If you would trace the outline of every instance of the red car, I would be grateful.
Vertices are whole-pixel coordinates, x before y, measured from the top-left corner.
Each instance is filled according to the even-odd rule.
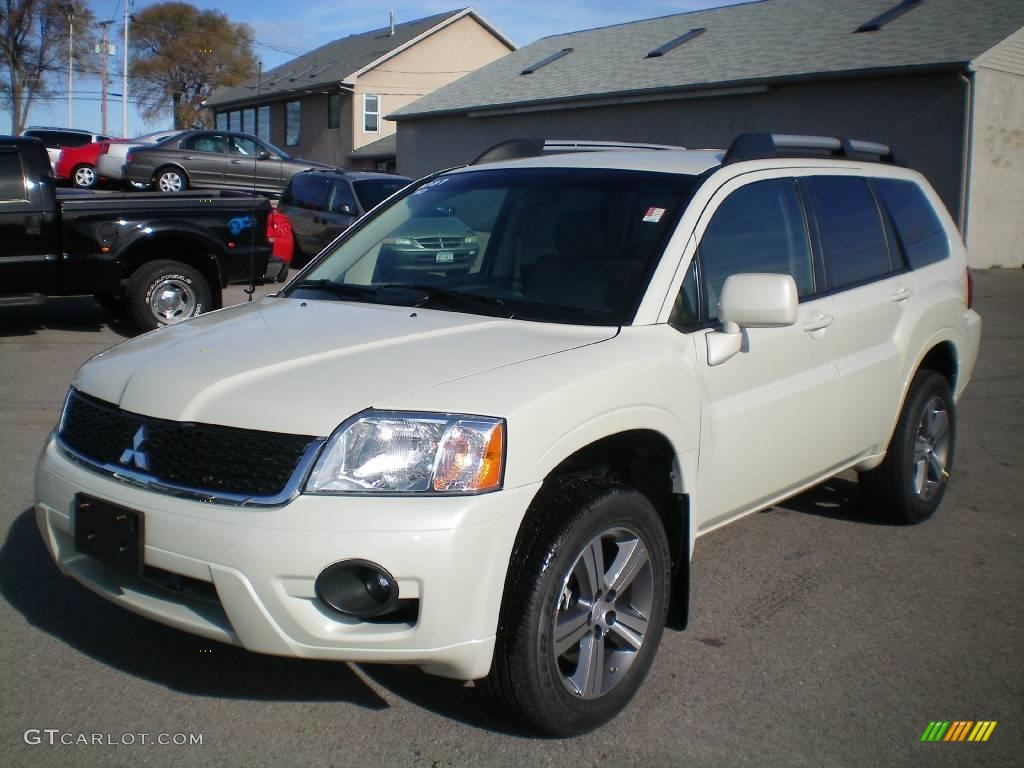
[[[59,181],[67,181],[77,188],[90,189],[96,186],[100,179],[96,168],[99,155],[106,151],[110,141],[98,141],[76,147],[64,147],[55,167],[56,176]]]

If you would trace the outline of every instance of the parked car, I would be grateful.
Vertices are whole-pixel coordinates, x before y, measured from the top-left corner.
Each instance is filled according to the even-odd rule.
[[[296,254],[293,266],[301,267],[363,214],[411,182],[409,178],[392,174],[316,169],[295,174],[285,188],[277,208],[289,216],[295,233]]]
[[[131,183],[156,189],[162,192],[177,192],[188,188],[207,189],[238,189],[279,196],[295,173],[325,165],[293,158],[274,146],[250,134],[220,131],[198,130],[187,131],[151,146],[129,150],[123,175]]]
[[[114,347],[79,369],[36,471],[36,521],[59,569],[119,605],[170,626],[263,653],[319,659],[409,664],[475,685],[514,720],[561,737],[593,729],[622,711],[649,672],[664,628],[687,626],[691,559],[697,537],[850,469],[859,472],[866,513],[907,525],[933,516],[951,482],[959,399],[974,371],[980,336],[964,245],[938,194],[886,146],[853,140],[746,133],[724,151],[628,148],[589,151],[586,143],[521,142],[410,187],[357,222],[279,293]],[[386,242],[427,210],[458,219],[477,232],[483,257],[469,271],[453,260],[375,280]],[[302,392],[270,409],[251,407],[269,392]],[[268,344],[268,328],[288,343]]]
[[[22,132],[23,136],[32,137],[40,139],[46,147],[51,166],[55,170],[63,148],[68,147],[77,147],[94,142],[108,139],[109,137],[83,130],[68,128],[62,128],[38,126],[31,126]]]
[[[66,147],[62,150],[55,167],[55,175],[59,182],[64,182],[81,189],[93,189],[101,180],[101,175],[98,170],[98,159],[105,148],[109,145],[109,141],[98,141],[76,147]]]
[[[117,194],[96,195],[71,189],[59,195],[43,146],[38,139],[0,136],[0,306],[43,303],[48,295],[94,295],[104,307],[126,312],[139,328],[146,330],[179,322],[221,305],[221,289],[230,283],[263,277],[271,249],[266,231],[270,205],[266,199],[234,193],[186,194],[171,199],[155,193],[135,195]]]
[[[156,132],[130,139],[113,139],[105,142],[105,146],[101,149],[97,164],[99,175],[104,178],[124,182],[123,170],[126,156],[132,147],[154,144],[179,134],[180,130]]]

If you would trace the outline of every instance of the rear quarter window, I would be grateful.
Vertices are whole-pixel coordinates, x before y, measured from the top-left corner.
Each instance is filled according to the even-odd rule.
[[[899,244],[910,267],[916,269],[944,260],[950,253],[949,239],[933,207],[918,184],[911,181],[891,179],[875,179],[874,183],[893,224]]]

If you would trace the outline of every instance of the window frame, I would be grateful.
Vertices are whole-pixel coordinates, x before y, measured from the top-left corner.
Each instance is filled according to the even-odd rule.
[[[285,101],[285,139],[284,144],[286,147],[301,146],[302,126],[302,103],[301,99]],[[296,122],[295,129],[294,141],[291,141],[292,137],[290,133],[291,126],[289,125],[291,116],[289,113],[292,105],[296,106],[294,118]]]
[[[363,93],[363,133],[379,134],[381,131],[381,116],[382,106],[380,94],[372,93]],[[372,114],[376,119],[376,128],[372,129],[367,129],[367,117]],[[370,97],[376,100],[376,111],[370,112],[367,107],[367,101]]]

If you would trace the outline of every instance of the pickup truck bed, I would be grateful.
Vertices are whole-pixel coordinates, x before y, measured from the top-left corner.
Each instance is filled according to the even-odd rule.
[[[266,199],[235,192],[162,194],[158,193],[118,194],[65,191],[57,192],[44,148],[38,141],[0,136],[0,304],[39,302],[44,296],[93,294],[109,307],[122,307],[143,330],[171,323],[220,306],[220,290],[230,283],[263,278],[271,248],[266,235],[270,204]]]

